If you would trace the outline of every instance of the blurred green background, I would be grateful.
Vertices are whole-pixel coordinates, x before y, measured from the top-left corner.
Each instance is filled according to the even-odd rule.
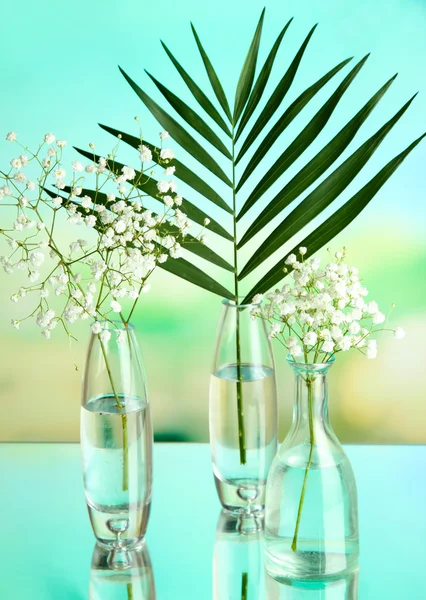
[[[33,148],[47,130],[81,148],[94,141],[100,154],[111,149],[115,141],[95,125],[100,122],[137,134],[133,117],[139,115],[147,141],[156,142],[160,128],[118,72],[119,63],[151,96],[163,103],[142,69],[147,69],[195,108],[189,93],[160,46],[160,37],[211,97],[210,88],[188,26],[192,19],[230,98],[263,3],[247,0],[202,3],[188,0],[147,3],[134,0],[43,4],[22,0],[18,7],[4,6],[0,56],[3,87],[0,97],[1,132],[13,129]],[[346,442],[426,443],[426,339],[426,142],[412,154],[357,220],[331,243],[334,249],[349,246],[349,262],[359,267],[371,294],[384,312],[395,302],[392,324],[406,328],[407,336],[401,344],[384,335],[376,362],[354,354],[341,356],[330,375],[331,415],[337,434]],[[368,165],[332,209],[336,208],[397,153],[426,129],[426,85],[424,65],[426,54],[426,2],[422,0],[287,0],[268,0],[261,56],[262,63],[282,26],[291,16],[295,17],[280,50],[271,90],[313,24],[320,22],[284,106],[326,71],[349,55],[359,59],[371,50],[372,54],[317,141],[277,183],[282,185],[342,127],[388,78],[398,71],[400,75],[342,158],[346,157],[419,90],[419,96]],[[152,278],[152,292],[142,298],[133,322],[138,326],[147,369],[156,434],[163,439],[208,440],[208,386],[221,300],[162,271]],[[59,331],[47,343],[34,324],[16,332],[9,323],[21,310],[8,301],[20,284],[18,278],[0,273],[0,387],[2,395],[1,441],[78,441],[81,371],[74,371],[73,362],[83,368],[88,332],[83,326],[74,330],[80,342],[71,345]],[[275,346],[282,440],[291,418],[292,382],[283,351]],[[280,138],[274,151],[276,157],[308,121],[346,73],[345,69]],[[11,147],[3,143],[0,148],[0,166],[11,159]],[[136,156],[123,147],[122,161],[137,165]],[[190,166],[194,163],[173,143],[179,157]],[[231,259],[231,247],[224,241],[220,251]],[[222,215],[206,206],[206,210],[230,227]],[[294,240],[274,257],[276,261],[298,241]],[[246,257],[261,243],[262,235],[255,238]],[[211,233],[208,240],[217,248],[220,241]],[[194,202],[207,202],[188,192],[187,197]],[[216,180],[205,170],[205,178],[213,186]],[[252,213],[258,212],[272,196],[268,196]],[[247,278],[246,292],[255,279]],[[231,285],[225,275],[222,283]],[[70,161],[77,158],[70,150]]]

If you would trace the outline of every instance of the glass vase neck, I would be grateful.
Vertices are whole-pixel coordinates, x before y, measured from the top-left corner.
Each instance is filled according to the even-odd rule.
[[[289,355],[287,358],[288,363],[296,374],[304,375],[304,374],[313,376],[320,375],[326,375],[331,367],[332,367],[335,361],[334,356],[326,362],[314,363],[307,363],[300,361],[295,360],[294,358]]]
[[[327,375],[330,368],[334,364],[334,359],[324,363],[307,363],[297,362],[288,357],[288,361],[293,370],[295,377],[295,389],[293,413],[293,427],[301,431],[306,430],[306,436],[311,435],[312,427],[316,430],[330,433],[332,432],[329,420],[328,405],[328,386]]]
[[[229,299],[224,299],[222,302],[225,308],[230,309],[236,311],[241,311],[252,308],[256,306],[259,306],[259,303],[245,303],[244,301],[244,297],[239,297],[238,299],[238,303],[237,303],[234,298],[233,300]]]
[[[108,320],[100,321],[103,330],[115,331],[114,330],[134,332],[136,327],[130,322],[126,323],[121,320],[117,319],[118,320]]]

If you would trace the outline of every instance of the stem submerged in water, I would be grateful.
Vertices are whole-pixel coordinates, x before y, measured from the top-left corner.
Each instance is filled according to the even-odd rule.
[[[123,458],[123,467],[122,488],[123,492],[128,490],[129,463],[128,434],[127,417],[126,413],[121,415],[122,427]],[[116,391],[114,382],[103,340],[99,339],[104,360],[111,386],[117,406],[120,410],[124,407]]]
[[[128,600],[133,600],[134,596],[133,595],[133,587],[132,583],[128,583],[127,586],[127,594]]]
[[[297,552],[297,542],[300,523],[304,502],[309,471],[312,463],[313,453],[315,442],[313,414],[312,391],[312,381],[308,378],[306,382],[308,393],[308,412],[309,422],[310,444],[310,449],[307,466],[305,472],[298,512],[295,530],[291,547],[293,552]]]
[[[243,405],[242,384],[241,359],[240,337],[239,322],[239,313],[237,308],[236,323],[236,345],[237,367],[237,400],[238,422],[239,445],[240,455],[240,464],[246,464],[246,445],[244,421],[244,410]]]

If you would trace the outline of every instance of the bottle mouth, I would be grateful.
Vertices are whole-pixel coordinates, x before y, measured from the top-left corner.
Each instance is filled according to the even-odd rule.
[[[287,361],[292,368],[298,371],[309,372],[315,373],[327,370],[333,365],[335,361],[334,355],[325,362],[310,363],[306,363],[303,361],[298,360],[294,358],[289,354],[287,356]]]
[[[228,299],[224,299],[223,301],[222,299],[222,304],[230,308],[243,309],[251,308],[255,306],[259,306],[262,302],[252,303],[241,303],[236,304],[235,300]],[[239,296],[239,301],[243,301],[245,297],[241,296],[240,298]]]
[[[99,321],[100,325],[101,325],[103,330],[113,331],[124,330],[122,331],[134,330],[135,326],[130,322],[128,324],[124,324],[121,320],[116,320],[114,319],[110,320],[106,320]]]

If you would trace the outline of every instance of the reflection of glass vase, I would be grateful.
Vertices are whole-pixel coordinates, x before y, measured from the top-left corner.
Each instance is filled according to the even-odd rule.
[[[358,600],[358,570],[357,568],[340,579],[310,582],[301,582],[289,581],[286,583],[280,583],[268,576],[266,585],[267,589],[266,600]]]
[[[265,598],[265,580],[266,576],[263,563],[263,519],[255,516],[236,515],[223,510],[220,515],[216,531],[213,564],[213,600],[258,600]]]
[[[327,372],[332,363],[310,364],[297,363],[289,360],[295,374],[295,400],[292,426],[273,463],[268,478],[265,523],[266,568],[271,576],[279,580],[340,578],[357,564],[359,553],[357,497],[355,480],[350,463],[330,424],[328,415]]]
[[[215,481],[219,497],[223,507],[231,511],[258,512],[264,510],[264,495],[267,475],[277,447],[277,400],[273,357],[264,322],[260,319],[252,319],[250,315],[250,305],[238,305],[225,299],[218,332],[215,356],[210,388],[210,440]]]
[[[154,577],[150,558],[146,542],[140,549],[123,551],[121,564],[115,563],[111,565],[109,552],[96,544],[93,554],[90,575],[89,600],[156,600]]]
[[[152,431],[144,368],[134,328],[117,322],[104,324],[103,335],[91,335],[84,373],[81,415],[81,443],[85,493],[91,523],[98,542],[106,547],[134,547],[142,541],[146,531],[150,509],[152,477]],[[105,333],[111,336],[108,341],[103,337]]]

